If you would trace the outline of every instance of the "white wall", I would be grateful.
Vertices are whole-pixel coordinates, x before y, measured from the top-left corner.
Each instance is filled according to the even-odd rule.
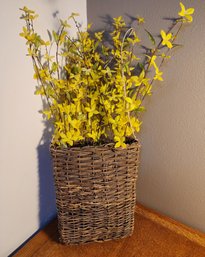
[[[1,56],[0,61],[1,79],[0,90],[1,88],[0,101],[0,198],[0,257],[5,257],[13,251],[37,230],[41,226],[47,223],[55,214],[55,207],[54,192],[52,182],[52,176],[50,168],[50,161],[48,153],[48,145],[41,147],[39,144],[44,128],[41,115],[37,112],[41,109],[41,101],[38,96],[34,96],[35,81],[32,78],[33,75],[32,64],[29,58],[25,56],[26,52],[25,41],[19,37],[19,33],[23,25],[23,21],[19,19],[20,13],[19,8],[25,5],[34,10],[40,15],[37,25],[37,29],[45,35],[46,28],[52,29],[57,25],[52,15],[55,11],[59,11],[59,16],[63,18],[67,17],[72,12],[79,12],[85,27],[87,22],[86,13],[86,0],[46,0],[42,1],[38,0],[23,0],[15,1],[9,0],[1,2],[0,15],[0,42]]]
[[[170,216],[193,227],[205,232],[205,117],[205,1],[182,0],[186,7],[195,7],[194,22],[183,30],[178,39],[184,46],[173,52],[172,58],[163,68],[165,81],[161,84],[155,84],[156,88],[152,97],[147,102],[147,111],[143,116],[143,123],[141,132],[139,136],[142,145],[142,149],[139,180],[137,188],[137,199],[144,204]],[[147,28],[155,34],[158,34],[161,29],[167,29],[169,22],[162,17],[175,17],[179,10],[179,0],[107,0],[103,1],[99,0],[87,0],[88,16],[88,22],[94,22],[96,28],[104,27],[109,15],[113,17],[123,15],[126,19],[129,14],[133,16],[140,15],[145,18]]]

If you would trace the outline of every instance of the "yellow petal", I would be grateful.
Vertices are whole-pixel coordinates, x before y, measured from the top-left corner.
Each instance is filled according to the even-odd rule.
[[[194,8],[190,8],[186,10],[186,14],[190,15],[194,13],[195,9],[194,11]]]
[[[120,143],[121,142],[117,142],[115,145],[115,148],[117,148],[121,146]]]
[[[180,4],[181,9],[180,13],[184,14],[185,12],[185,7],[181,1]],[[178,14],[181,16],[179,13]]]
[[[166,44],[169,49],[171,49],[173,46],[171,42],[167,41],[167,43]]]
[[[166,39],[169,40],[172,38],[172,34],[171,33],[167,34],[167,35]]]
[[[125,143],[122,143],[121,146],[122,148],[126,148],[127,147]]]
[[[164,30],[161,30],[161,34],[162,38],[165,38],[166,36],[166,32],[165,34]]]
[[[191,23],[193,21],[193,17],[191,15],[187,15],[186,17],[187,21]]]

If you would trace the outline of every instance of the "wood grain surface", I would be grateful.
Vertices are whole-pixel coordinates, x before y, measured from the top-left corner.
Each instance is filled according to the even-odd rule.
[[[58,243],[57,228],[57,222],[55,220],[44,229],[38,233],[25,245],[17,253],[11,256],[22,257],[56,257],[60,256],[65,257],[205,257],[205,234],[192,229],[184,225],[158,213],[137,203],[135,217],[135,229],[132,236],[124,239],[104,242],[102,243],[92,243],[83,245],[71,246],[63,245]]]

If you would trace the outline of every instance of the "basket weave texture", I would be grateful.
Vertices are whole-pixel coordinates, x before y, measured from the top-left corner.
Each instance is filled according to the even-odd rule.
[[[53,145],[50,148],[53,161],[54,176],[56,191],[56,199],[58,218],[58,229],[60,237],[60,242],[66,244],[77,244],[95,241],[103,241],[122,238],[132,234],[134,227],[134,213],[136,198],[136,190],[137,170],[139,161],[139,149],[140,147],[138,141],[127,145],[126,149],[118,148],[115,149],[113,144],[109,144],[98,146],[70,147],[71,148],[61,149]]]

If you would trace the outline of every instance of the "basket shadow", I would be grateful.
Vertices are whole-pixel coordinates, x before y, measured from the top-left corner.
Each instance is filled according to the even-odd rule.
[[[50,124],[49,125],[47,121],[43,123],[45,126],[44,130],[43,135],[37,148],[38,164],[39,189],[39,229],[43,228],[54,219],[56,218],[56,213],[55,192],[54,183],[51,158],[49,149],[51,137]],[[48,236],[53,238],[52,232],[47,229],[45,229],[46,234],[48,234]]]

